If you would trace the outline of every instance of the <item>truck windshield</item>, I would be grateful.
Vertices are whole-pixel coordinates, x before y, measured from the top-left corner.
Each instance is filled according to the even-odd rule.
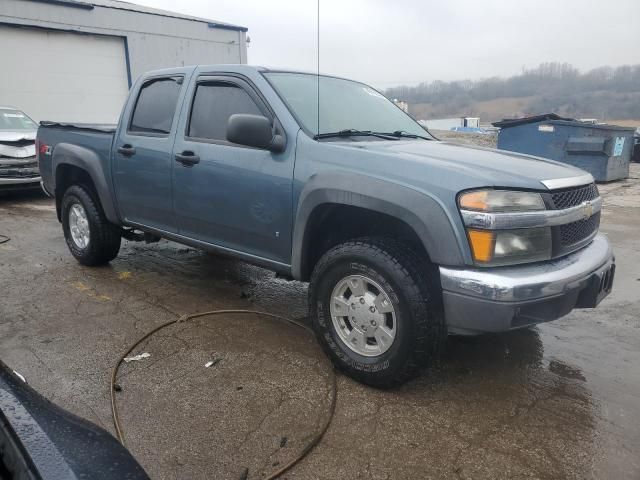
[[[331,77],[300,73],[276,72],[268,72],[264,74],[298,120],[306,130],[315,136],[328,137],[333,133],[340,133],[344,137],[346,132],[353,132],[351,136],[358,136],[357,132],[370,132],[392,134],[403,133],[395,136],[416,136],[422,138],[432,139],[428,132],[410,117],[380,93],[365,84],[353,81]],[[318,116],[318,85],[320,114]]]
[[[4,130],[9,131],[37,130],[38,127],[36,123],[31,120],[27,115],[20,111],[12,109],[0,109],[0,131]]]

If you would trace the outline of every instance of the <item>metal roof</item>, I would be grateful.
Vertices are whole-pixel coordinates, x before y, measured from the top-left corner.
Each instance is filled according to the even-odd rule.
[[[555,125],[565,125],[569,126],[609,130],[635,130],[635,127],[626,127],[609,124],[599,123],[595,124],[581,121],[574,119],[560,116],[554,113],[545,114],[515,119],[507,119],[497,122],[495,122],[491,125],[504,129],[532,123],[544,122]]]
[[[545,114],[532,116],[513,119],[504,119],[501,121],[491,123],[495,127],[503,128],[508,128],[526,124],[552,120],[559,120],[574,121],[574,119],[562,117],[554,113],[549,113]]]
[[[192,16],[165,10],[148,7],[128,2],[117,0],[35,0],[44,3],[49,3],[71,7],[86,9],[92,9],[96,7],[131,11],[146,14],[179,19],[205,23],[211,28],[217,28],[241,31],[248,31],[246,27],[204,18]]]

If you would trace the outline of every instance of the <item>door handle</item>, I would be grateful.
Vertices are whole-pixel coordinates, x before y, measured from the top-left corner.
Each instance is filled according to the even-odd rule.
[[[175,154],[175,160],[185,166],[192,166],[200,162],[200,157],[191,151],[184,151],[181,153]]]
[[[128,144],[125,144],[117,148],[118,153],[119,153],[124,156],[131,156],[135,155],[136,151],[136,150],[132,145]]]

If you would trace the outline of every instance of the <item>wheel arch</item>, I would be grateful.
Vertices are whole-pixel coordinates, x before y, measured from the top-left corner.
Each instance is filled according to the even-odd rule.
[[[315,263],[322,253],[314,250],[318,248],[318,240],[325,236],[332,220],[339,219],[347,209],[351,213],[363,212],[369,218],[385,225],[377,225],[374,233],[386,233],[391,236],[400,237],[416,244],[415,248],[423,251],[431,261],[438,264],[455,265],[464,265],[462,252],[452,224],[442,207],[434,199],[415,190],[378,179],[352,174],[331,174],[314,176],[305,186],[300,196],[293,235],[292,254],[292,277],[305,281],[309,279]],[[344,238],[373,234],[371,228],[359,225]]]
[[[108,220],[115,224],[120,224],[120,221],[109,184],[105,175],[102,161],[97,153],[85,147],[66,143],[61,143],[55,146],[53,154],[54,188],[57,214],[60,221],[60,207],[63,194],[71,185],[82,184],[89,188],[99,204]]]

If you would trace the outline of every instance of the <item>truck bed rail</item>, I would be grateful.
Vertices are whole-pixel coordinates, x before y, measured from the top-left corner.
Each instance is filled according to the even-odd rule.
[[[92,131],[104,133],[115,133],[117,128],[117,124],[100,124],[78,123],[67,123],[48,121],[41,121],[40,126],[64,129],[76,129]]]

